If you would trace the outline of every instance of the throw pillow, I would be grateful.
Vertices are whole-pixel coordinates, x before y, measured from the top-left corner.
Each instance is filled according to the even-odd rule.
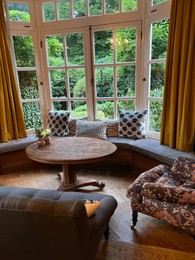
[[[56,111],[49,111],[48,114],[48,119],[47,124],[48,122],[48,127],[51,131],[51,134],[54,136],[64,136],[68,135],[69,131],[68,124],[69,124],[69,120],[70,112]]]
[[[121,110],[119,113],[119,133],[118,131],[119,136],[124,137],[131,138],[129,137],[138,138],[145,138],[147,137],[146,132],[145,123],[147,112],[147,110],[141,111],[137,111],[133,112]]]
[[[76,136],[89,137],[97,138],[102,139],[107,139],[106,132],[106,123],[102,122],[96,122],[80,120],[77,120],[76,123]]]
[[[89,218],[93,215],[94,215],[96,211],[99,207],[101,204],[99,201],[93,200],[84,200],[84,202],[88,218]]]

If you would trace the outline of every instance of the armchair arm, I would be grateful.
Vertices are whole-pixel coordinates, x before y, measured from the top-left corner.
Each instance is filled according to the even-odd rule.
[[[141,190],[142,190],[142,186],[147,182],[154,182],[162,176],[165,172],[169,173],[171,168],[171,167],[162,164],[157,166],[149,170],[144,172],[137,177],[135,181],[129,186],[127,193],[127,197],[130,198],[131,196],[131,194],[140,194]]]
[[[143,185],[142,190],[142,192],[141,192],[143,196],[147,196],[148,197],[170,202],[182,204],[195,204],[195,189],[191,188],[187,188],[180,186],[169,186],[156,183],[151,183],[147,182]]]

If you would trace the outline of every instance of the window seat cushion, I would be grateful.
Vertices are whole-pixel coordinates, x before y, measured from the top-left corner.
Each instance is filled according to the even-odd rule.
[[[159,140],[154,139],[150,138],[144,139],[134,139],[119,137],[108,137],[107,140],[113,143],[119,148],[128,149],[144,155],[154,159],[162,163],[172,166],[174,160],[179,156],[195,159],[195,151],[185,152],[174,149],[172,149],[165,145],[160,145],[160,144]],[[32,143],[37,141],[37,136],[36,138],[35,134],[29,134],[28,137],[10,141],[5,143],[0,143],[0,154],[3,153],[20,150],[25,148]],[[61,138],[65,138],[67,137],[63,137]],[[54,138],[56,137],[51,137]]]

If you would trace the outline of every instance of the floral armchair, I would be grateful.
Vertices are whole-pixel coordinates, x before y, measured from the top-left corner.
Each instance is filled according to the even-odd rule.
[[[127,197],[130,198],[131,206],[133,211],[132,218],[133,224],[131,228],[133,229],[137,222],[138,212],[140,212],[152,216],[156,218],[165,220],[172,224],[172,225],[185,230],[190,234],[195,237],[195,160],[183,157],[178,157],[174,162],[172,167],[161,165],[155,167],[141,174],[129,187],[127,193]]]

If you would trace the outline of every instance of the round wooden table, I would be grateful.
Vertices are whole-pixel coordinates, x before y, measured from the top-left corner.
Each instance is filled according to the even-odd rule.
[[[98,187],[102,189],[105,185],[104,183],[100,183],[96,181],[90,182],[86,182],[82,183],[77,180],[77,177],[74,165],[97,162],[103,159],[103,158],[112,154],[117,150],[117,147],[112,143],[105,140],[98,139],[85,137],[53,137],[50,144],[40,147],[35,143],[28,146],[25,151],[28,157],[33,160],[44,163],[51,164],[63,164],[63,171],[61,180],[61,184],[57,190],[65,191],[76,190],[79,188],[86,186],[94,186]]]

